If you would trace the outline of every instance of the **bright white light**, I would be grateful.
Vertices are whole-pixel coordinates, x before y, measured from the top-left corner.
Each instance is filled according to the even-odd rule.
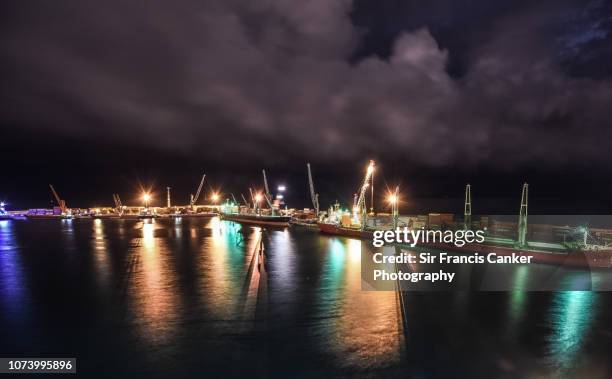
[[[279,194],[275,197],[278,199],[279,199],[279,200],[284,198],[285,197],[281,194]]]
[[[0,207],[2,207],[2,209],[5,205],[5,203],[4,202],[0,202]]]
[[[394,204],[396,204],[398,200],[397,196],[394,194],[390,194],[388,197],[388,199],[389,203]]]
[[[286,186],[284,185],[279,185],[277,189],[278,189],[279,192],[284,192],[286,190]]]
[[[371,164],[368,166],[367,173],[370,174],[374,171],[374,166],[375,165]]]
[[[255,200],[256,202],[260,202],[262,199],[262,195],[258,193],[258,194],[255,195]]]
[[[213,202],[217,202],[219,198],[219,194],[215,192],[215,193],[212,194],[211,198]]]
[[[146,203],[147,202],[151,199],[151,195],[148,193],[144,193],[143,195],[143,199]]]

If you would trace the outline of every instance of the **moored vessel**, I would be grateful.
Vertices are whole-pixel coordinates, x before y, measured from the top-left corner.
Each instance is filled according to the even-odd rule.
[[[222,220],[232,221],[245,224],[263,226],[281,227],[285,227],[289,226],[291,218],[290,216],[277,215],[269,215],[249,213],[222,213],[221,216]]]

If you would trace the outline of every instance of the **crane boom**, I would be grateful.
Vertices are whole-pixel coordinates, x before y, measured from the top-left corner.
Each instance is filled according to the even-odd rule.
[[[267,180],[265,169],[263,171],[262,169],[264,185],[265,193],[268,197],[270,196],[270,192]]]
[[[318,198],[319,196],[315,191],[313,180],[312,176],[310,163],[307,163],[308,174],[309,184],[310,193],[313,206],[314,207],[316,216],[318,217],[319,213],[319,203]]]
[[[375,164],[374,160],[370,160],[364,179],[360,188],[358,199],[356,205],[357,209],[361,212],[362,219],[361,223],[361,227],[364,228],[366,223],[366,217],[367,211],[365,205],[365,201],[366,191],[373,173]]]
[[[241,193],[241,195],[242,199],[247,207],[249,207],[250,206],[244,195],[244,194]]]
[[[204,174],[201,180],[198,188],[195,195],[191,197],[190,206],[193,207],[197,201],[200,195],[204,182],[206,175],[207,174]]]
[[[266,175],[265,168],[263,171],[262,169],[265,192],[264,196],[269,207],[270,207],[271,213],[273,215],[275,214],[273,205],[271,201],[271,196],[270,192]]]
[[[113,194],[113,198],[117,212],[121,215],[123,212],[123,207],[120,198],[118,194]]]
[[[59,195],[58,194],[52,184],[49,184],[49,186],[56,201],[62,212],[63,213],[65,213],[66,209],[65,201],[60,199]]]

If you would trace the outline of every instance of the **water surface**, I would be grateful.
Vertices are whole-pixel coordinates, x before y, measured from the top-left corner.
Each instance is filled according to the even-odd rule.
[[[156,220],[150,223],[126,220],[56,220],[0,221],[0,357],[77,357],[79,375],[87,377],[145,377],[150,378],[211,377],[323,377],[327,376],[516,378],[521,377],[610,377],[612,344],[612,295],[601,292],[573,292],[539,293],[516,291],[493,293],[471,292],[403,292],[403,303],[394,291],[361,291],[360,256],[367,244],[358,240],[330,237],[300,229],[268,230],[241,226],[215,219]],[[528,276],[528,266],[516,277]]]

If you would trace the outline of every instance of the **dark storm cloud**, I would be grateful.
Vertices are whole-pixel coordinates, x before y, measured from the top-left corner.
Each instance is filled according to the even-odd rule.
[[[259,0],[253,1],[145,2],[21,2],[4,11],[1,47],[3,73],[2,118],[5,125],[53,129],[60,133],[118,140],[217,157],[231,153],[239,157],[259,159],[268,154],[266,147],[278,148],[286,154],[308,157],[362,159],[369,154],[389,154],[429,165],[478,164],[483,163],[502,164],[563,163],[575,161],[602,162],[611,157],[606,145],[611,136],[606,113],[612,101],[612,84],[603,73],[596,79],[584,74],[584,67],[596,62],[609,44],[609,9],[595,1],[588,6],[568,2],[522,3],[514,8],[505,5],[474,16],[464,10],[458,21],[443,3],[432,12],[448,16],[441,20],[427,16],[394,34],[386,56],[371,54],[362,45],[368,30],[351,22],[352,2],[323,0],[300,2]],[[465,35],[454,38],[447,33],[435,38],[441,24],[471,25]],[[448,74],[451,57],[460,54],[464,67],[460,75]],[[361,49],[359,59],[352,58]]]

